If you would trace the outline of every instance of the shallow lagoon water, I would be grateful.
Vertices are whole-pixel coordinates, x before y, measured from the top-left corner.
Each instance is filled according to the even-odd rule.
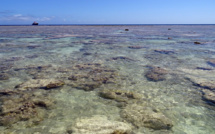
[[[149,26],[0,26],[0,49],[1,73],[7,74],[10,79],[0,80],[0,90],[9,89],[16,90],[16,86],[31,79],[57,79],[65,82],[64,86],[46,91],[47,97],[53,99],[55,103],[53,108],[46,111],[46,115],[42,121],[35,125],[31,125],[26,121],[19,121],[8,126],[0,126],[1,132],[6,133],[32,134],[47,133],[53,134],[68,133],[68,129],[74,125],[77,119],[99,115],[103,115],[114,121],[118,121],[125,122],[131,125],[134,133],[140,134],[144,133],[149,134],[165,133],[184,134],[210,134],[214,133],[215,109],[214,104],[207,100],[203,99],[203,92],[204,88],[195,85],[187,78],[204,78],[210,80],[215,78],[215,67],[208,64],[208,60],[215,58],[214,53],[215,38],[214,25],[157,25]],[[116,101],[100,97],[98,93],[105,89],[113,89],[136,92],[142,96],[140,101],[145,105],[156,108],[160,111],[173,122],[173,127],[169,130],[156,130],[145,127],[136,127],[121,116],[120,113],[123,108]],[[115,82],[110,84],[105,83],[95,88],[91,91],[86,91],[74,86],[68,78],[68,76],[83,70],[71,70],[73,66],[84,64],[99,64],[103,67],[117,72],[117,77]],[[164,80],[154,81],[147,79],[146,74],[151,67],[159,67],[164,69],[168,72]],[[40,69],[41,66],[46,66],[45,69]],[[195,44],[196,40],[202,44]],[[124,29],[130,29],[126,32]]]

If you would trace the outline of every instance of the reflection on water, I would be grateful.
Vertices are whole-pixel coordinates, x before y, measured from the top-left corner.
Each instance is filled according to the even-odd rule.
[[[101,134],[125,134],[135,133],[140,134],[145,133],[159,134],[157,133],[191,134],[214,133],[215,107],[214,108],[215,98],[215,51],[214,47],[215,43],[215,39],[214,25],[157,25],[155,26],[1,26],[0,33],[0,96],[1,103],[0,128],[2,133],[19,133],[27,134],[31,133],[38,134],[48,133],[53,134],[69,133],[80,134],[90,133]]]

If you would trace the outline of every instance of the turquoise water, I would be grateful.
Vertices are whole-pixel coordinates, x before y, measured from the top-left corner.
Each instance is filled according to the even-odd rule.
[[[89,118],[95,115],[101,115],[106,117],[111,121],[118,121],[126,123],[131,126],[133,133],[142,134],[172,133],[175,134],[210,134],[214,133],[215,128],[214,124],[215,120],[215,106],[212,100],[204,99],[204,90],[211,90],[214,94],[214,89],[210,89],[200,86],[193,81],[199,81],[203,78],[208,81],[215,80],[215,66],[208,64],[208,60],[215,59],[215,25],[156,25],[152,26],[0,26],[0,61],[1,74],[8,77],[0,77],[0,91],[11,90],[17,92],[12,94],[1,93],[1,119],[10,114],[17,114],[10,118],[17,118],[14,122],[5,124],[1,122],[0,131],[3,133],[34,134],[59,134],[70,133],[69,129],[74,126],[78,119],[85,118]],[[137,103],[143,107],[148,107],[156,109],[171,121],[173,126],[169,129],[154,129],[144,126],[136,127],[134,122],[130,121],[123,117],[121,113],[129,105]],[[36,110],[41,110],[44,115],[41,117],[37,115],[24,118],[20,117],[13,117],[19,115],[18,111],[3,112],[2,108],[13,105],[6,100],[10,100],[15,105],[23,105],[27,102],[33,102],[36,106]],[[104,90],[117,90],[137,93],[140,97],[131,101],[129,97],[121,102],[121,100],[104,98],[98,93]],[[44,86],[35,84],[32,89],[32,80],[59,80],[65,84],[56,88],[44,89]],[[41,100],[47,100],[53,103],[51,107],[37,105],[34,101],[35,98]],[[157,74],[152,72],[155,67],[159,67],[163,72]],[[25,93],[28,99],[20,100],[16,100],[23,97]],[[25,86],[19,85],[30,81],[29,85]],[[14,106],[10,106],[16,108],[20,111],[20,107]],[[28,108],[24,114],[31,112]],[[129,28],[129,32],[124,30]],[[200,44],[193,43],[198,41]]]

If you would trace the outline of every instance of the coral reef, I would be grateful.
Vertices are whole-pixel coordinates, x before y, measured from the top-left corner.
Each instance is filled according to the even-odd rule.
[[[7,126],[9,126],[19,121],[30,121],[32,125],[36,125],[37,124],[45,118],[46,111],[45,113],[45,111],[52,108],[54,104],[52,100],[48,98],[47,98],[45,94],[39,95],[36,94],[38,93],[31,91],[22,91],[6,90],[2,90],[0,93],[0,99],[2,103],[1,102],[0,113],[0,125]]]
[[[208,64],[214,67],[215,67],[215,59],[211,59],[207,61]]]
[[[215,80],[205,79],[206,78],[201,78],[190,76],[188,76],[187,79],[189,79],[194,85],[204,88],[212,90],[215,90]]]
[[[208,90],[206,89],[201,90],[203,91],[203,98],[206,100],[215,104],[215,91]]]
[[[74,73],[69,77],[68,78],[70,81],[69,85],[70,85],[73,87],[85,90],[85,91],[89,91],[94,90],[94,89],[99,87],[104,84],[115,83],[116,79],[118,79],[118,75],[115,70],[109,69],[106,67],[102,67],[101,64],[79,64],[75,66],[74,67],[72,71]]]
[[[200,42],[196,41],[195,40],[194,44],[198,45],[202,44]]]
[[[153,81],[161,81],[166,79],[166,75],[168,72],[168,71],[162,68],[158,67],[151,66],[149,70],[146,72],[145,76],[148,80]]]
[[[8,75],[4,73],[0,73],[0,80],[8,80],[9,78],[9,76]]]
[[[73,127],[69,130],[67,131],[72,131],[72,134],[132,134],[131,127],[131,126],[123,122],[115,121],[108,120],[106,116],[96,115],[90,118],[82,118],[77,120]]]
[[[187,79],[189,80],[196,86],[203,88],[202,90],[203,94],[202,95],[203,99],[210,102],[215,103],[215,81],[213,80],[202,78],[195,77],[191,76],[188,76]]]
[[[119,60],[132,61],[136,61],[132,59],[124,56],[119,56],[117,57],[113,57],[112,60]]]
[[[25,90],[38,89],[51,89],[63,86],[65,83],[63,81],[52,79],[31,79],[21,84],[16,86],[15,88],[17,88],[21,90]]]
[[[157,49],[153,51],[161,54],[174,54],[176,52],[169,50],[165,50]]]
[[[142,97],[140,94],[130,91],[116,90],[104,90],[99,92],[99,96],[100,96],[106,99],[110,99],[114,100],[118,102],[125,102],[127,103],[128,101],[135,100],[135,99],[138,100]]]
[[[149,107],[143,106],[145,105],[135,104],[129,104],[121,111],[121,115],[123,118],[137,127],[146,127],[151,128],[156,130],[165,129],[172,129],[170,128],[174,125],[172,123],[167,117],[157,110]]]
[[[128,46],[128,48],[133,49],[142,49],[146,47],[142,46]]]

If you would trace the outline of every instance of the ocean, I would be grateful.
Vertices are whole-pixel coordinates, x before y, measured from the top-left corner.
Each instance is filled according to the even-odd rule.
[[[213,134],[215,129],[215,25],[60,25],[26,26],[0,26],[0,106],[0,132],[6,134],[98,134]]]

